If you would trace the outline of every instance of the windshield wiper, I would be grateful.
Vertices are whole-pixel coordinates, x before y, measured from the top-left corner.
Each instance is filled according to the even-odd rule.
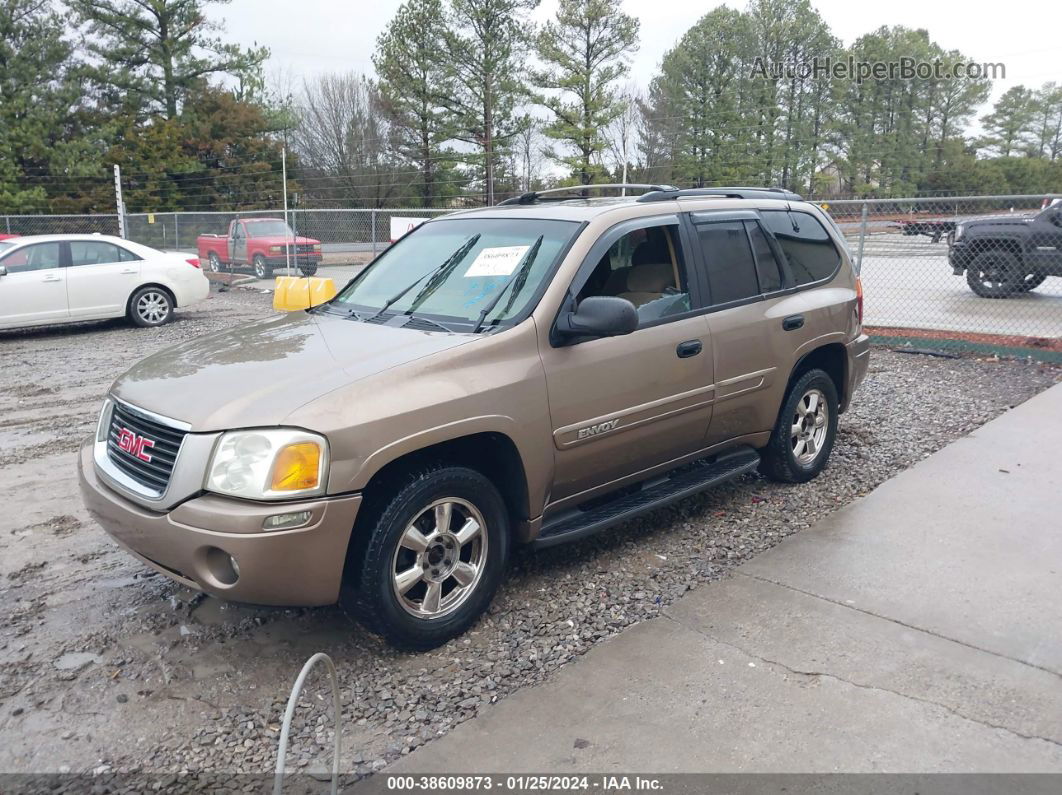
[[[540,235],[525,254],[523,259],[514,273],[495,294],[480,313],[471,333],[476,333],[480,330],[487,315],[492,311],[509,288],[513,287],[509,302],[502,313],[502,317],[511,309],[516,297],[522,289],[542,242],[544,236]]]
[[[381,309],[366,320],[374,320],[385,312],[413,288],[429,277],[436,277],[453,267],[463,259],[482,235],[478,232],[462,245],[438,267],[420,277],[385,302]],[[414,307],[412,307],[407,314],[411,314]],[[432,282],[424,288],[431,286]]]

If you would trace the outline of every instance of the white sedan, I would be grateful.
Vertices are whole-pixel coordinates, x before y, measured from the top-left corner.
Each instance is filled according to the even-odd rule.
[[[172,318],[174,310],[205,299],[209,293],[209,282],[196,257],[180,253],[165,253],[121,238],[101,235],[41,235],[12,238],[0,241],[0,329],[122,317],[141,327],[161,326]]]

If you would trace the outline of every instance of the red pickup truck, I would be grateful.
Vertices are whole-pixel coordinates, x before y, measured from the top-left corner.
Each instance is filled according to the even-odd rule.
[[[197,237],[198,256],[205,265],[215,272],[238,267],[252,267],[256,277],[263,279],[270,278],[274,269],[287,267],[298,268],[306,275],[314,275],[321,260],[321,243],[317,240],[295,235],[286,222],[279,218],[252,218],[231,221],[227,235],[204,234]]]

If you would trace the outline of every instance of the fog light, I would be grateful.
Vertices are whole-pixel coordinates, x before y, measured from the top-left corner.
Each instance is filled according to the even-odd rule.
[[[274,515],[266,518],[263,523],[263,529],[267,531],[290,529],[302,526],[308,523],[312,517],[312,513],[309,509],[303,511]]]

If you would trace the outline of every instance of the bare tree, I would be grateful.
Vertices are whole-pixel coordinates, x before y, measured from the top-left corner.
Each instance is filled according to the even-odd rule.
[[[375,83],[362,75],[348,73],[322,75],[304,82],[297,106],[298,119],[293,135],[293,146],[300,159],[300,175],[306,193],[323,205],[380,207],[394,202],[403,186],[402,177],[395,154],[394,133],[380,109],[381,99]]]
[[[642,99],[642,93],[635,84],[627,84],[617,97],[617,102],[622,104],[622,110],[604,131],[608,156],[622,183],[628,183],[630,167],[634,162],[637,150],[636,140],[642,115],[638,104]]]

